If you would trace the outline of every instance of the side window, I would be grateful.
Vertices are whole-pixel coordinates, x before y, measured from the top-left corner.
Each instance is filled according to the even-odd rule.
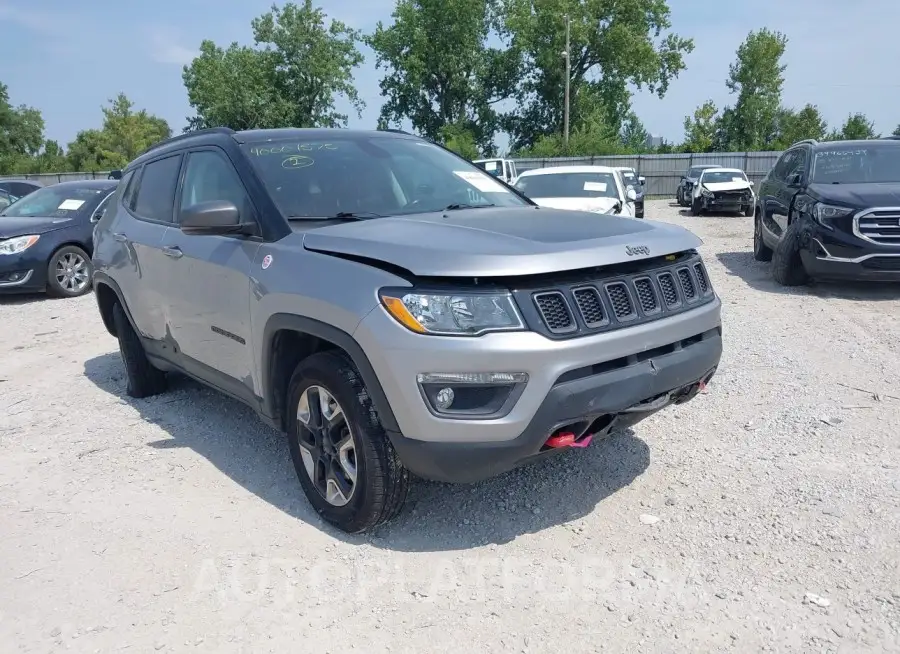
[[[162,222],[172,222],[174,197],[181,165],[182,155],[179,154],[145,164],[137,189],[133,205],[133,211],[139,217]]]
[[[130,210],[133,210],[134,206],[135,190],[137,186],[140,175],[141,169],[139,168],[127,173],[119,183],[117,188],[121,193],[121,204]]]
[[[247,222],[253,219],[253,209],[244,187],[233,165],[220,153],[210,150],[189,153],[179,206],[184,209],[200,203],[214,201],[230,201],[239,209],[243,220]]]
[[[805,173],[808,154],[806,148],[797,149],[794,162],[791,171],[789,172],[789,176],[795,174],[801,173],[801,174]]]
[[[796,151],[788,151],[782,155],[775,165],[772,172],[772,177],[779,181],[786,181],[788,172],[793,166],[796,154]]]

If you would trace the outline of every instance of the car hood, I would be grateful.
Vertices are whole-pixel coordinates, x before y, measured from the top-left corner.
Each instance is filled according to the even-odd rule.
[[[686,229],[666,223],[577,211],[530,207],[502,208],[498,207],[377,219],[333,225],[304,233],[304,247],[309,250],[374,260],[400,267],[418,276],[451,277],[492,277],[537,274],[601,266],[659,256],[695,248],[702,244],[702,240]],[[626,248],[647,248],[639,254]]]
[[[16,217],[0,216],[0,239],[6,239],[25,235],[42,234],[62,228],[70,225],[74,222],[72,218],[56,217]]]
[[[900,183],[829,184],[821,184],[811,183],[808,187],[812,195],[818,200],[857,207],[861,209],[880,206],[889,207],[900,207]]]
[[[703,186],[712,192],[723,191],[744,190],[750,188],[750,185],[748,181],[731,181],[733,182],[704,183]]]
[[[533,198],[534,202],[543,207],[566,210],[573,210],[606,213],[611,213],[612,209],[617,201],[615,198],[602,197],[594,198],[585,198],[558,197],[554,198]]]

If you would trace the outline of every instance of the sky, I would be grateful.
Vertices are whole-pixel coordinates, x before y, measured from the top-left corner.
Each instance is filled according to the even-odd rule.
[[[122,91],[137,105],[167,120],[177,134],[191,113],[181,78],[182,66],[190,62],[203,38],[224,46],[234,41],[251,44],[250,20],[270,9],[273,0],[154,0],[150,2],[43,0],[0,0],[0,82],[7,84],[13,105],[25,104],[42,110],[46,125],[46,137],[67,145],[81,129],[101,126],[101,106]],[[687,67],[672,84],[664,99],[636,89],[632,106],[651,133],[676,142],[683,138],[683,118],[709,98],[721,108],[735,101],[724,84],[736,49],[751,29],[766,27],[784,32],[790,38],[783,63],[787,64],[783,101],[787,106],[800,107],[808,102],[817,105],[830,126],[839,126],[851,112],[864,112],[885,135],[900,124],[900,78],[896,71],[900,48],[895,26],[900,23],[900,4],[894,0],[752,0],[746,3],[717,0],[669,0],[673,32],[695,39],[695,50],[686,59]],[[379,20],[389,24],[395,0],[319,0],[328,15],[366,32],[372,31]],[[356,85],[367,106],[361,118],[352,115],[350,127],[374,128],[382,103],[373,53],[363,46],[366,63],[356,71]],[[351,115],[345,102],[338,105]]]

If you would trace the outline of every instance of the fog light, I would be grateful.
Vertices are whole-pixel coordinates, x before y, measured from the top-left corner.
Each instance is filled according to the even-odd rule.
[[[435,397],[435,408],[442,410],[449,409],[453,402],[455,395],[452,388],[447,387],[439,390]]]
[[[422,395],[433,414],[441,416],[474,419],[478,418],[499,417],[509,412],[523,390],[528,380],[528,374],[522,373],[491,372],[493,373],[417,373],[417,382]]]

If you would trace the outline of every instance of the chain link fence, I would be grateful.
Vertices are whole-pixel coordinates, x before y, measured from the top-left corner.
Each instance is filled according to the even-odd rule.
[[[782,153],[780,151],[690,154],[671,154],[542,158],[513,158],[518,171],[554,166],[573,165],[598,165],[633,168],[646,179],[645,194],[650,197],[673,197],[681,177],[687,169],[694,165],[716,165],[744,170],[750,179],[758,185]],[[68,181],[87,179],[106,179],[110,171],[92,172],[48,173],[1,177],[0,179],[15,178],[33,180],[45,185]]]

